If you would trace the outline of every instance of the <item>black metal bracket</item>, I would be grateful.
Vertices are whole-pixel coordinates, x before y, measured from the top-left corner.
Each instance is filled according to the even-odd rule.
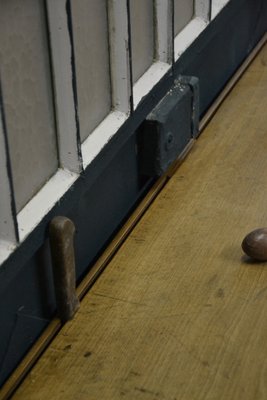
[[[168,92],[148,116],[140,128],[138,140],[138,149],[140,170],[141,174],[151,176],[161,176],[168,168],[181,154],[192,138],[196,138],[199,131],[199,85],[198,78],[189,76],[179,76],[174,82],[174,84]]]

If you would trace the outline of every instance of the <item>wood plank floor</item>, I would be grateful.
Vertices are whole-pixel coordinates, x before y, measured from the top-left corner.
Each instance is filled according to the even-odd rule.
[[[250,400],[267,399],[267,263],[252,263],[242,255],[240,244],[245,234],[253,229],[267,225],[267,47],[265,46],[219,110],[198,141],[187,159],[171,179],[83,301],[81,308],[72,322],[67,323],[14,395],[14,399],[92,400],[119,399],[217,400],[227,399]]]

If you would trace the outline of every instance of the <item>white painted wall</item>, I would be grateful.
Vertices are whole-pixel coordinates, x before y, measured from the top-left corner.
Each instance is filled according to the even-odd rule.
[[[148,69],[154,61],[155,46],[154,43],[154,9],[153,0],[130,0],[130,10],[131,32],[132,65],[133,82],[136,82]]]
[[[68,25],[65,0],[47,0],[54,87],[59,165],[57,160],[54,109],[53,108],[47,34],[42,0],[11,0],[0,3],[0,57],[7,125],[10,142],[12,165],[19,212],[17,216],[20,243],[22,242],[78,178],[82,168],[88,168],[93,160],[117,132],[130,115],[130,99],[133,94],[134,110],[171,67],[173,51],[175,62],[209,23],[210,9],[210,0],[195,0],[194,11],[192,0],[175,0],[175,38],[173,32],[172,0],[130,0],[130,16],[127,15],[127,0],[72,0],[71,4],[80,129],[82,141],[80,154],[80,145],[75,118],[75,96],[72,79],[74,71],[71,61],[71,41]],[[6,161],[3,144],[3,129],[0,125],[0,183],[1,187],[0,214],[0,264],[14,249],[17,244],[15,231],[16,219],[12,213],[10,183],[6,167]],[[222,9],[228,0],[212,0],[212,18]],[[130,78],[130,46],[132,50],[133,85]],[[131,21],[131,44],[129,34],[129,17]],[[32,177],[35,173],[38,178],[36,184]]]
[[[190,21],[193,18],[194,14],[194,0],[174,0],[174,35],[176,36]]]
[[[108,34],[107,5],[107,0],[76,0],[72,2],[72,18],[74,45],[76,76],[78,100],[78,111],[80,126],[80,132],[81,140],[84,141],[88,136],[107,115],[110,111],[111,107],[111,94],[110,71],[109,49]]]
[[[42,1],[32,0],[11,0],[0,2],[0,58],[3,98],[8,136],[17,210],[21,210],[25,205],[57,170],[58,165],[56,135],[51,76],[48,51],[48,40],[45,23],[44,5]]]

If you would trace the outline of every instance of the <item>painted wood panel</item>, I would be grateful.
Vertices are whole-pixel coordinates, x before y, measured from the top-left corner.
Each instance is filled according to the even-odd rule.
[[[66,3],[66,0],[46,0],[47,14],[47,18],[50,41],[52,67],[53,71],[54,96],[56,117],[58,145],[59,161],[61,168],[67,169],[78,174],[82,169],[82,163],[80,147],[79,127],[77,115],[77,111],[75,101],[76,94],[75,89],[75,80],[73,80],[73,64],[72,60],[73,56],[71,31],[69,27],[70,23],[69,14],[69,3]]]
[[[15,206],[13,194],[13,184],[10,172],[10,163],[8,143],[7,141],[5,129],[6,129],[3,108],[1,90],[1,81],[0,83],[0,186],[1,190],[0,201],[0,264],[5,259],[10,249],[10,244],[12,249],[18,238]]]
[[[194,0],[174,0],[174,31],[175,37],[188,23],[193,18],[194,12]]]
[[[58,168],[56,138],[49,59],[44,4],[42,0],[27,0],[23,1],[17,0],[0,1],[0,55],[2,90],[10,152],[17,211],[21,209],[53,174]]]
[[[130,13],[131,35],[132,63],[133,82],[136,82],[140,77],[150,66],[153,62],[154,56],[154,9],[153,0],[130,0]]]
[[[107,0],[76,0],[71,2],[72,8],[72,17],[76,73],[78,102],[78,110],[81,140],[84,141],[93,130],[107,115],[111,108],[111,92],[110,77],[109,54],[108,31],[107,4]]]

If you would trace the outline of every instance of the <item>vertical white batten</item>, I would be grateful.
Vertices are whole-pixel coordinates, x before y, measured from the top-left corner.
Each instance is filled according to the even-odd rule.
[[[112,104],[114,109],[129,115],[130,109],[131,88],[130,69],[129,44],[129,35],[127,11],[127,0],[108,0],[108,17],[109,33],[110,55],[111,84],[112,88]]]
[[[172,64],[173,56],[173,40],[172,13],[173,11],[172,0],[155,0],[155,20],[156,24],[155,29],[155,36],[156,56],[157,60],[165,63]]]
[[[53,77],[54,83],[57,130],[59,152],[60,166],[73,172],[78,173],[82,171],[82,164],[80,148],[80,140],[76,118],[75,104],[73,88],[73,76],[71,40],[68,24],[68,17],[66,7],[66,0],[47,0],[48,23],[49,27],[52,58]]]
[[[1,190],[0,201],[0,235],[1,251],[6,243],[6,247],[11,247],[16,245],[17,239],[17,232],[16,228],[17,224],[15,213],[15,210],[12,209],[12,204],[14,204],[14,199],[12,199],[13,194],[12,191],[10,177],[8,171],[8,151],[6,141],[4,135],[4,128],[3,111],[1,103],[0,106],[0,186]]]
[[[206,22],[209,22],[211,18],[211,4],[212,0],[195,0],[195,15],[196,17],[200,17],[202,19]]]

